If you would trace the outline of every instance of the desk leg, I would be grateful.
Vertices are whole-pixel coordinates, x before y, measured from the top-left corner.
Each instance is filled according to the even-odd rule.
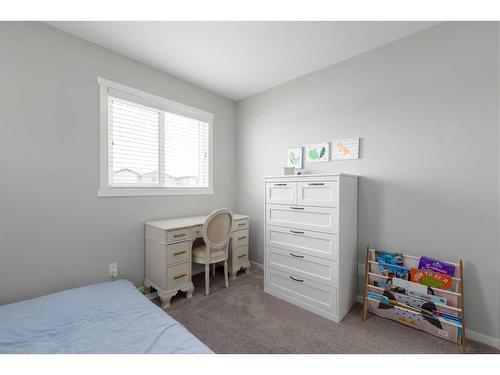
[[[158,292],[161,302],[161,308],[164,309],[169,308],[171,305],[171,299],[177,292],[177,291],[174,293],[162,293]]]
[[[186,292],[186,296],[188,299],[192,297],[193,296],[194,288],[193,283],[185,288],[181,289],[184,292]]]

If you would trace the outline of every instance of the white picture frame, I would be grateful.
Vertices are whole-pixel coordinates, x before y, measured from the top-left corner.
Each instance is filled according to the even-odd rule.
[[[359,138],[349,138],[351,139],[334,140],[332,143],[332,160],[346,160],[359,159]]]
[[[307,162],[315,163],[316,162],[328,162],[330,159],[330,143],[320,143],[318,144],[310,144],[306,146],[306,158]]]
[[[303,167],[303,148],[301,147],[295,147],[297,148],[292,148],[288,149],[287,158],[287,167],[291,168],[292,167],[296,169],[302,169]]]

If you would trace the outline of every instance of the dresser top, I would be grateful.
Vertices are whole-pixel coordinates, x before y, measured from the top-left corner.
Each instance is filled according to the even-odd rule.
[[[290,175],[286,175],[270,176],[266,176],[262,177],[265,179],[290,178],[318,178],[339,177],[345,177],[358,178],[358,176],[350,174],[341,173],[338,173],[334,174],[312,174]]]
[[[196,216],[175,218],[160,220],[149,221],[145,224],[164,230],[168,230],[187,227],[195,226],[199,225],[203,225],[208,215],[199,215],[201,216]],[[247,215],[233,214],[233,221],[250,218]]]

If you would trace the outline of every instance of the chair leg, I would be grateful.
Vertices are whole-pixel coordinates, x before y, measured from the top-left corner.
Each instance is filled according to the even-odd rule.
[[[216,263],[213,263],[212,266],[212,276],[215,276],[216,268]]]
[[[205,295],[209,296],[209,279],[210,273],[209,266],[208,263],[205,267]]]
[[[227,289],[228,287],[228,267],[227,258],[224,262],[224,269],[225,285]]]

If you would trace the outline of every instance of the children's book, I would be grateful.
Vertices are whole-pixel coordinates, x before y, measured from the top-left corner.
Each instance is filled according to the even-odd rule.
[[[447,299],[445,298],[431,294],[429,294],[433,292],[425,285],[397,278],[389,279],[386,281],[377,280],[375,286],[400,293],[406,293],[408,296],[418,298],[426,301],[443,305],[447,305]]]
[[[389,264],[401,266],[404,266],[403,254],[390,252],[380,251],[376,250],[375,253],[375,257],[377,262],[384,262],[385,264]]]
[[[446,290],[450,290],[452,287],[452,281],[451,276],[420,269],[411,268],[410,273],[410,280],[413,282],[422,284],[427,286]]]
[[[393,278],[392,284],[397,287],[404,289],[407,294],[409,291],[413,291],[420,294],[427,294],[427,286],[418,283],[412,282],[408,280],[400,279],[395,278],[394,280]]]
[[[451,276],[455,275],[455,266],[429,257],[422,256],[419,262],[418,269],[432,271],[432,272],[439,273]]]
[[[388,264],[382,261],[379,261],[379,272],[383,275],[392,278],[400,278],[405,280],[409,280],[410,279],[410,275],[409,270],[408,268],[392,264]]]
[[[446,298],[430,294],[417,292],[418,291],[408,290],[405,292],[410,296],[417,297],[424,300],[435,303],[443,305],[447,305],[447,300]]]

